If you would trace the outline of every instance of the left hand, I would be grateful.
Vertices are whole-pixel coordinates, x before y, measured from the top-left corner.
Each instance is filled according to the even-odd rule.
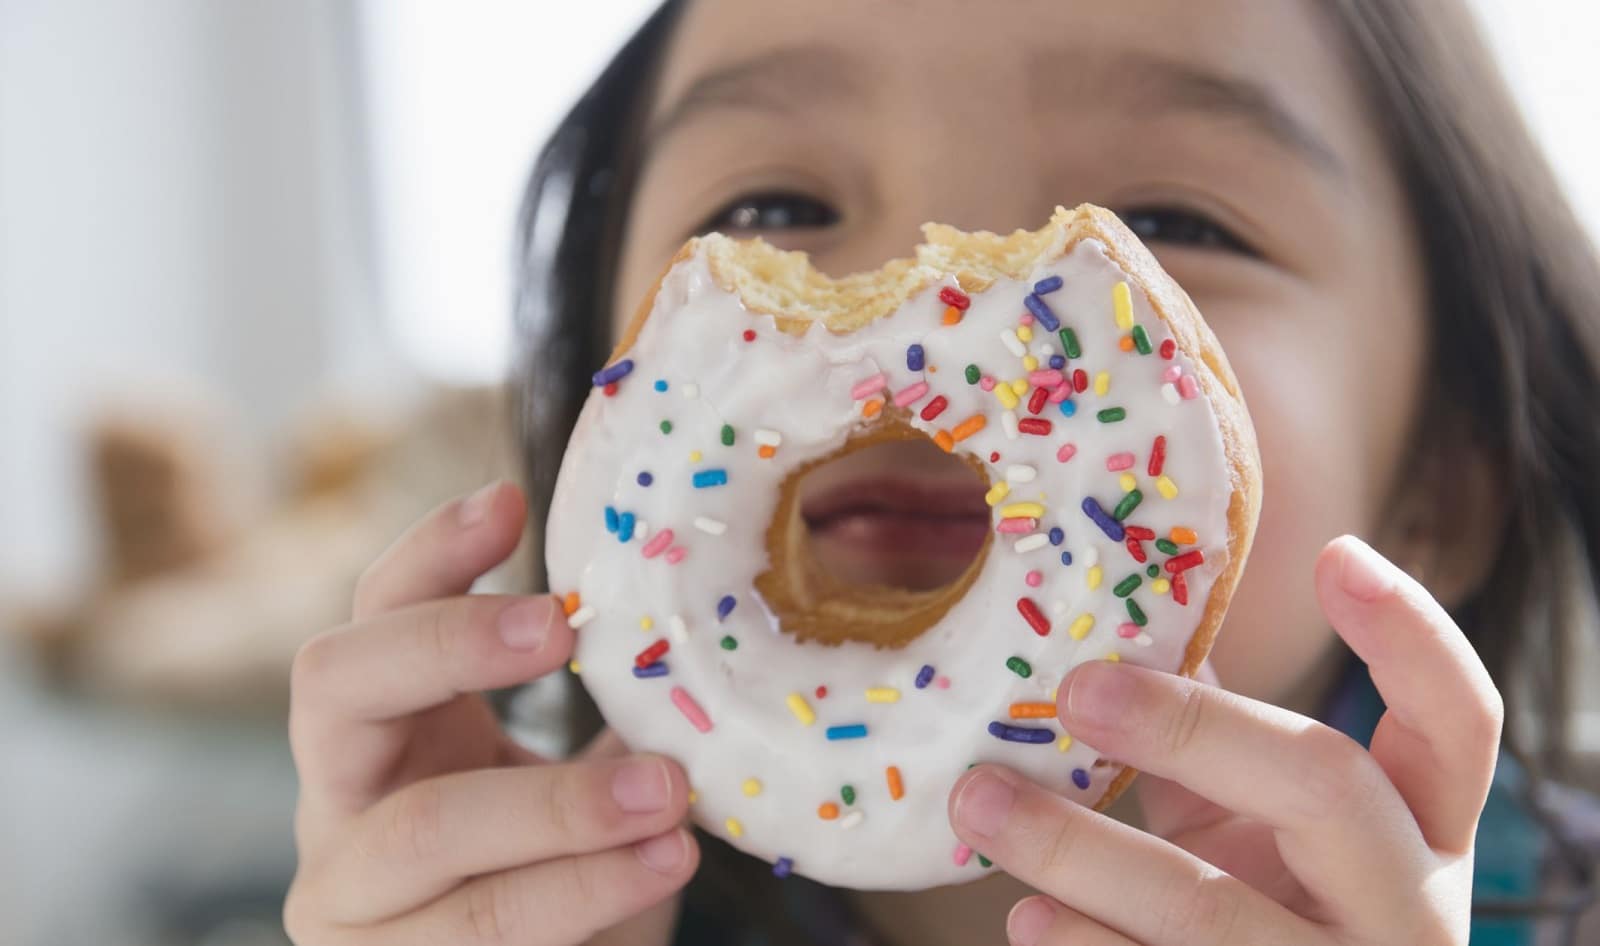
[[[1461,631],[1422,587],[1359,540],[1344,537],[1329,544],[1316,563],[1316,587],[1322,609],[1335,630],[1367,665],[1387,707],[1368,749],[1313,719],[1197,682],[1124,664],[1097,662],[1074,669],[1059,690],[1058,715],[1066,730],[1110,757],[1148,773],[1139,780],[1150,834],[1055,796],[1010,770],[984,764],[965,774],[951,790],[950,817],[960,839],[1045,895],[1019,901],[1007,920],[1008,937],[1016,946],[1251,946],[1261,944],[1456,946],[1467,943],[1475,830],[1497,759],[1503,712],[1501,697]]]

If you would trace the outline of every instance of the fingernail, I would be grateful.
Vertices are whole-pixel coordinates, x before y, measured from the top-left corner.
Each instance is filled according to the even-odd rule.
[[[1005,825],[1015,801],[1015,790],[1010,784],[998,776],[987,772],[981,772],[968,781],[957,798],[955,808],[956,819],[972,833],[984,837],[994,837]]]
[[[1007,918],[1006,929],[1010,941],[1017,946],[1032,946],[1039,942],[1054,920],[1056,911],[1053,905],[1043,898],[1031,897],[1016,904]]]
[[[1126,712],[1133,700],[1137,683],[1131,673],[1116,665],[1102,661],[1090,661],[1073,670],[1066,678],[1060,704],[1066,715],[1075,722],[1105,729],[1115,729],[1122,727]]]
[[[497,481],[480,488],[460,503],[458,510],[459,525],[464,528],[473,526],[483,521],[487,517],[501,483]]]
[[[625,813],[645,813],[659,811],[665,808],[670,800],[671,788],[665,763],[658,759],[644,759],[629,762],[621,766],[614,775],[611,788],[614,800]]]
[[[555,607],[550,599],[532,599],[512,605],[500,613],[498,620],[498,629],[501,640],[510,649],[517,651],[532,651],[541,648],[549,638],[549,630],[554,621]]]
[[[670,873],[683,864],[686,854],[686,847],[681,830],[675,829],[667,833],[638,844],[635,849],[640,859],[650,868],[661,873]]]
[[[1339,584],[1348,595],[1358,600],[1369,602],[1377,600],[1393,590],[1394,582],[1388,564],[1377,552],[1364,542],[1353,537],[1346,537],[1339,574]]]

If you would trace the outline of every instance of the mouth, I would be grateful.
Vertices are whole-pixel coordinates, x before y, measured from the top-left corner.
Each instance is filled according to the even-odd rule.
[[[909,472],[882,472],[856,476],[818,489],[801,500],[800,511],[815,558],[834,577],[853,584],[886,585],[920,591],[941,587],[955,581],[983,548],[990,528],[990,514],[980,484],[969,478],[957,481],[919,476]]]

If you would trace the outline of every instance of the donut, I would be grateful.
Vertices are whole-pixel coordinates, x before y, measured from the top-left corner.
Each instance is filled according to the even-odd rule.
[[[947,794],[962,772],[977,762],[1001,763],[1082,804],[1104,809],[1136,774],[1065,733],[1055,717],[1055,688],[1069,669],[1090,660],[1120,661],[1191,676],[1209,651],[1248,553],[1259,505],[1259,457],[1243,397],[1221,348],[1187,296],[1111,212],[1088,205],[1057,210],[1044,228],[1001,236],[929,224],[914,257],[834,280],[814,270],[805,255],[714,234],[690,240],[674,258],[594,378],[561,466],[545,534],[549,576],[577,637],[572,668],[627,745],[680,760],[689,777],[694,822],[786,874],[847,888],[910,890],[980,878],[990,863],[958,842],[947,820]],[[859,586],[828,578],[809,554],[796,497],[806,471],[866,445],[904,439],[928,440],[967,463],[985,492],[994,525],[976,558],[954,583],[929,590]]]

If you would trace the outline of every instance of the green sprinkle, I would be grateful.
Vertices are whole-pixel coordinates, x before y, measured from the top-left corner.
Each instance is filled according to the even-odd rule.
[[[1110,423],[1119,422],[1125,419],[1126,415],[1125,409],[1120,407],[1102,409],[1096,415],[1098,420],[1103,423]]]
[[[732,636],[726,635],[721,638],[720,645],[722,649],[730,651],[737,649],[739,643]]]
[[[1007,659],[1006,663],[1006,667],[1021,677],[1025,679],[1030,677],[1032,673],[1032,667],[1027,661],[1019,657],[1014,656]]]
[[[1142,627],[1146,626],[1147,622],[1147,617],[1143,610],[1133,599],[1129,598],[1125,602],[1130,618],[1135,625]]]
[[[981,377],[981,372],[976,364],[968,364],[965,368],[964,374],[966,380],[969,385],[977,384]]]
[[[988,868],[992,866],[992,861],[980,854],[978,856],[978,861],[983,868]]]
[[[1074,359],[1081,357],[1081,349],[1075,332],[1070,328],[1064,327],[1058,332],[1066,357]]]
[[[1156,539],[1155,545],[1158,550],[1164,554],[1169,555],[1176,555],[1179,551],[1179,547],[1169,539],[1165,538]]]
[[[1143,583],[1138,573],[1128,575],[1113,588],[1114,595],[1121,598],[1126,598]]]
[[[1112,517],[1119,522],[1124,520],[1138,507],[1142,500],[1142,492],[1136,489],[1126,493],[1116,505],[1112,512]]]
[[[1152,348],[1148,335],[1142,325],[1135,325],[1131,333],[1133,341],[1138,352],[1143,355],[1151,354]]]
[[[663,434],[670,434],[673,428],[673,426],[670,420],[662,420],[658,426]]]
[[[1150,578],[1155,578],[1159,577],[1160,569],[1158,565],[1152,564],[1147,567],[1146,572]]]
[[[722,444],[726,446],[732,446],[735,442],[735,432],[731,425],[724,424],[721,429],[720,435]]]
[[[840,792],[842,799],[846,805],[853,805],[856,798],[856,792],[852,785],[843,785]]]

